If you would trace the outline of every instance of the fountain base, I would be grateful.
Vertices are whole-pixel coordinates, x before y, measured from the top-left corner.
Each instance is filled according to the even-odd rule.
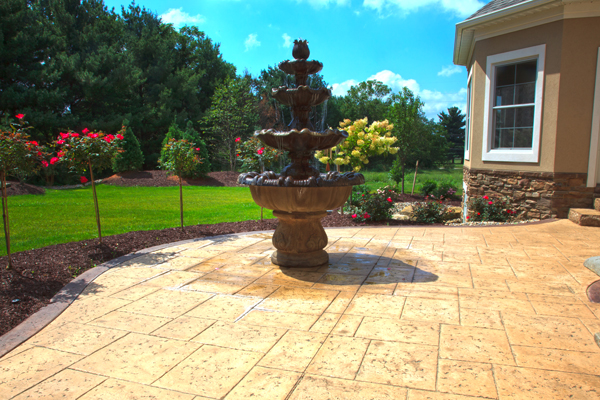
[[[325,264],[329,261],[328,253],[322,249],[328,244],[328,239],[326,233],[321,224],[320,220],[328,214],[325,212],[293,212],[291,213],[279,211],[272,212],[279,220],[279,222],[272,239],[274,245],[277,250],[272,254],[271,259],[273,264],[285,267],[312,267]]]

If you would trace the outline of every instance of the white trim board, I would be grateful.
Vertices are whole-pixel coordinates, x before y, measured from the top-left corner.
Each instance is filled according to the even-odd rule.
[[[587,187],[595,187],[600,179],[600,165],[599,161],[600,155],[600,145],[599,141],[600,131],[600,49],[599,47],[598,52],[594,95],[593,106],[592,121],[590,143],[590,148],[588,166],[588,172]]]

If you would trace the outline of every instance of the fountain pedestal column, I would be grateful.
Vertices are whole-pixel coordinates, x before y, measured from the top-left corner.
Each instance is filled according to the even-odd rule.
[[[329,260],[328,253],[322,249],[328,244],[328,239],[326,233],[321,224],[320,220],[328,214],[324,211],[318,212],[295,212],[289,213],[276,210],[272,214],[278,218],[279,222],[272,239],[274,247],[277,249],[271,256],[271,261],[276,265],[288,267],[311,267],[326,264]]]

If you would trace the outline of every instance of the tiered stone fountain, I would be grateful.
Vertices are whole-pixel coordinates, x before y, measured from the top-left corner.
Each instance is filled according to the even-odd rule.
[[[264,145],[287,151],[292,163],[285,167],[280,175],[270,171],[262,173],[252,172],[241,174],[238,179],[239,183],[250,185],[253,200],[260,206],[272,210],[279,221],[273,237],[273,244],[277,250],[272,254],[271,259],[274,264],[285,267],[310,267],[325,264],[329,259],[327,252],[323,250],[327,244],[327,236],[321,224],[321,219],[326,215],[326,211],[340,207],[345,203],[352,191],[352,186],[365,183],[362,174],[351,172],[343,174],[334,171],[322,174],[308,163],[314,158],[314,151],[328,149],[335,146],[348,136],[345,131],[330,129],[317,133],[309,117],[312,107],[322,103],[332,95],[328,88],[313,89],[307,86],[308,75],[317,74],[324,66],[318,61],[307,60],[310,54],[306,40],[295,40],[293,52],[294,61],[284,61],[279,64],[279,68],[286,73],[295,75],[296,88],[281,87],[273,90],[273,97],[280,102],[291,107],[292,117],[289,131],[278,132],[271,129],[254,132]]]

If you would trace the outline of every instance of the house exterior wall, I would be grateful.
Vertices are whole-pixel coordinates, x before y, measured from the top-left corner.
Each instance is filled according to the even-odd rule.
[[[595,82],[598,52],[600,45],[600,17],[588,18],[568,19],[563,21],[563,41],[562,46],[558,117],[557,126],[556,148],[561,150],[555,152],[554,171],[562,173],[587,173],[588,165]]]
[[[483,195],[506,197],[519,218],[567,218],[569,208],[578,207],[587,208],[592,206],[595,189],[586,187],[594,86],[597,56],[600,45],[600,18],[577,18],[557,21],[477,41],[475,45],[470,63],[472,69],[473,91],[470,160],[465,162],[464,177],[468,197]],[[535,163],[482,161],[483,134],[487,57],[493,55],[530,47],[542,44],[546,45],[539,161]]]

